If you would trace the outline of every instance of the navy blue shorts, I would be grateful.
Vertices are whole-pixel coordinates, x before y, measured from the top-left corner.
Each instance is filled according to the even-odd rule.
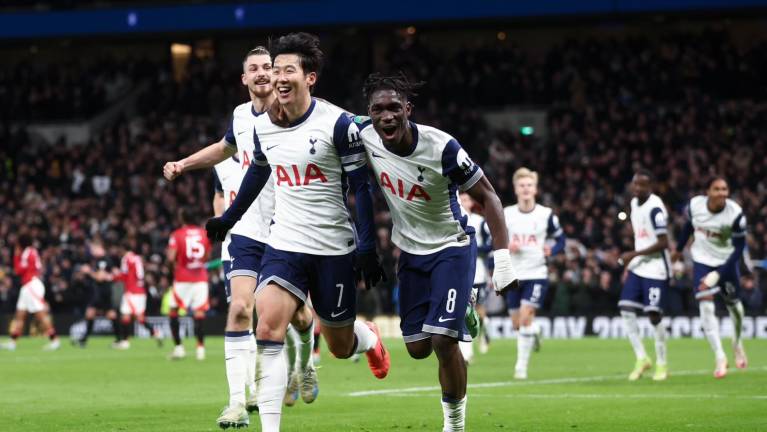
[[[451,247],[429,255],[417,255],[401,252],[398,269],[401,328],[405,342],[409,343],[428,338],[434,333],[465,341],[471,341],[464,319],[469,301],[475,273],[477,248],[473,235],[471,245],[462,247]]]
[[[230,280],[228,276],[231,270],[231,262],[227,260],[228,261],[222,261],[222,263],[224,274],[224,284],[227,303],[231,302],[231,284]]]
[[[653,279],[641,277],[630,271],[629,271],[622,290],[618,306],[640,309],[646,312],[662,312],[664,299],[668,290],[668,280]]]
[[[256,240],[240,235],[232,234],[230,243],[228,249],[230,256],[230,269],[225,273],[228,280],[235,276],[250,276],[257,280],[260,271],[266,245]]]
[[[336,256],[315,255],[278,250],[267,245],[262,264],[257,291],[261,289],[271,282],[276,284],[289,291],[305,303],[310,295],[312,304],[322,324],[331,327],[344,327],[352,324],[356,318],[356,283],[354,265],[354,253]]]
[[[506,300],[507,308],[509,312],[518,310],[521,305],[527,305],[537,309],[541,308],[542,304],[547,292],[549,284],[548,279],[533,279],[529,280],[519,280],[520,288],[517,290],[509,290],[506,295]]]
[[[705,291],[698,291],[702,279],[710,272],[718,269],[718,267],[713,267],[697,262],[693,262],[693,288],[696,299],[698,299],[720,293],[725,300],[732,299],[739,299],[740,291],[740,277],[737,265],[729,271],[720,273],[720,279],[717,285]]]

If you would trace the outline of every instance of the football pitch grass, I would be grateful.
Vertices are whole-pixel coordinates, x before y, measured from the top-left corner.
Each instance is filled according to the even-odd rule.
[[[751,365],[745,371],[732,369],[723,381],[712,378],[713,356],[705,340],[671,340],[669,344],[670,378],[665,382],[652,382],[650,373],[634,384],[625,379],[634,362],[628,341],[589,339],[576,340],[544,340],[542,352],[533,354],[528,381],[512,380],[516,346],[513,340],[494,341],[488,354],[476,356],[470,368],[467,431],[767,431],[767,340],[746,340]],[[94,338],[84,350],[65,344],[58,352],[42,352],[43,339],[22,338],[16,352],[0,351],[0,431],[218,431],[215,421],[228,396],[223,359],[223,339],[209,337],[207,361],[195,361],[192,340],[185,340],[189,357],[181,361],[167,361],[168,346],[160,350],[151,340],[134,340],[130,351],[112,351],[109,338]],[[283,431],[441,431],[442,416],[434,357],[416,362],[408,357],[401,340],[386,340],[392,355],[392,368],[386,380],[376,380],[368,370],[364,356],[360,363],[333,359],[324,350],[319,372],[320,394],[312,405],[300,403],[283,411]],[[258,417],[253,413],[249,430],[260,430]],[[651,340],[644,341],[652,354]]]

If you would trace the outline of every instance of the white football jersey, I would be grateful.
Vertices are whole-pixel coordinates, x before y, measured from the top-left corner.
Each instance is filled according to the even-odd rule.
[[[236,157],[239,161],[235,164],[231,159],[222,162],[215,167],[217,175],[221,181],[225,194],[225,210],[230,206],[239,190],[245,172],[254,161],[255,144],[254,125],[256,119],[269,116],[255,111],[251,102],[247,102],[236,107],[233,113],[232,124],[225,137],[227,144],[237,147]],[[272,217],[274,213],[274,190],[273,181],[270,179],[242,217],[234,226],[227,235],[228,240],[231,234],[237,234],[264,243],[268,240]],[[225,249],[228,258],[228,242],[225,242]],[[222,165],[221,170],[218,165]]]
[[[452,246],[465,246],[470,244],[470,235],[475,232],[468,224],[467,216],[462,213],[458,198],[458,191],[469,189],[481,179],[483,173],[452,136],[433,127],[411,123],[413,134],[413,147],[408,155],[398,155],[387,150],[368,119],[357,116],[354,120],[360,123],[360,132],[368,160],[390,210],[393,223],[392,242],[406,252],[417,255],[431,254]]]
[[[724,264],[734,250],[731,238],[745,236],[747,223],[741,207],[733,200],[727,199],[724,209],[717,213],[711,213],[707,206],[709,199],[705,196],[697,196],[691,199],[688,209],[688,216],[694,228],[694,241],[691,248],[692,261],[715,267]]]
[[[484,218],[478,214],[465,212],[468,214],[468,225],[472,227],[477,234],[475,235],[478,247],[480,248],[483,246],[484,236],[480,235]],[[476,262],[476,268],[474,280],[474,285],[487,283],[487,271],[485,267],[484,258],[479,256],[479,253]]]
[[[516,204],[504,208],[504,215],[508,231],[509,241],[519,246],[519,252],[511,254],[512,264],[520,280],[548,279],[548,272],[544,248],[547,237],[557,237],[563,234],[558,218],[550,208],[537,203],[531,212],[521,212]]]
[[[634,249],[637,251],[648,248],[656,243],[659,235],[668,235],[667,219],[668,215],[665,206],[660,197],[652,193],[645,202],[640,205],[636,197],[631,200],[631,222],[634,234]],[[641,277],[659,280],[665,280],[670,276],[667,250],[653,254],[634,257],[627,266],[628,270]]]
[[[321,100],[313,99],[307,113],[287,127],[274,125],[266,114],[255,118],[255,148],[253,163],[271,166],[275,193],[275,210],[267,244],[278,250],[319,255],[344,255],[356,249],[356,235],[346,203],[346,174],[365,167],[366,159],[357,127],[343,110]]]

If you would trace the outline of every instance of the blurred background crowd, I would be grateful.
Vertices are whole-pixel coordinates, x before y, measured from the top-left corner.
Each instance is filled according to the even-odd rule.
[[[709,20],[690,25],[664,24],[654,37],[638,36],[629,30],[588,27],[550,35],[546,28],[526,27],[523,32],[489,30],[484,26],[453,31],[407,27],[392,33],[347,29],[321,36],[329,58],[315,94],[358,114],[366,112],[360,86],[369,71],[404,71],[413,79],[427,82],[415,100],[414,121],[435,126],[453,134],[482,167],[506,206],[515,203],[511,174],[522,165],[540,172],[539,201],[556,210],[567,236],[566,253],[550,260],[552,288],[546,301],[550,314],[615,314],[621,285],[620,253],[633,248],[631,227],[617,215],[629,207],[628,183],[637,168],[647,168],[656,175],[656,189],[671,213],[672,234],[681,228],[684,207],[691,197],[703,192],[703,183],[715,172],[728,178],[733,198],[742,205],[749,222],[748,253],[753,259],[765,258],[767,199],[767,39],[756,38],[736,23]],[[83,58],[68,44],[47,58],[41,54],[57,50],[37,46],[0,63],[0,231],[0,313],[13,311],[18,282],[12,275],[12,252],[19,230],[31,230],[41,251],[48,299],[54,313],[81,313],[86,276],[79,268],[94,261],[94,245],[109,246],[125,236],[133,238],[146,266],[146,284],[152,296],[148,313],[157,312],[160,295],[172,282],[164,254],[170,232],[178,226],[175,215],[180,206],[196,208],[201,225],[212,213],[212,173],[196,172],[171,183],[162,180],[162,163],[185,156],[223,136],[233,107],[248,99],[240,80],[240,56],[254,45],[267,43],[264,36],[247,41],[222,39],[195,47],[182,63],[168,53],[144,55],[138,49],[106,53],[98,47],[89,47],[99,56]],[[47,144],[40,141],[30,126],[39,122],[67,122],[103,118],[85,143],[76,143],[59,136]],[[396,278],[360,296],[361,310],[369,314],[395,313]],[[765,286],[758,269],[744,268],[743,302],[749,314],[763,314]],[[697,313],[691,295],[689,271],[675,275],[667,309],[673,314]],[[379,246],[389,271],[394,268],[399,253],[389,241],[390,218],[378,191]],[[541,127],[521,127],[492,120],[494,114],[513,118],[512,110],[532,112],[544,120]],[[213,297],[211,314],[225,311],[219,271],[211,272]]]

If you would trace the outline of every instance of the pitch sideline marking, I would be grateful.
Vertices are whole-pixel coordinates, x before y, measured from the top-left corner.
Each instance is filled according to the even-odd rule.
[[[594,382],[618,379],[626,379],[626,374],[614,374],[612,375],[605,375],[581,377],[563,378],[523,381],[508,381],[481,383],[468,384],[468,389],[523,386],[557,384],[564,384],[588,382]],[[415,387],[391,389],[358,391],[345,394],[352,397],[360,397],[369,396],[438,391],[442,388],[438,386],[425,386],[421,387]],[[669,374],[673,377],[678,376],[685,376],[706,375],[711,373],[710,369],[700,370],[693,370],[673,371]],[[767,371],[767,366],[753,367],[746,371]]]

